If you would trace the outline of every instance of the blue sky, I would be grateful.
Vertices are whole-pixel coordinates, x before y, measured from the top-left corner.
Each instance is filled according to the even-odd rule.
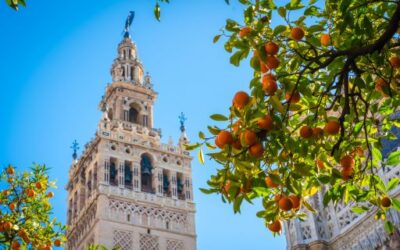
[[[195,142],[199,130],[204,130],[210,121],[209,115],[215,113],[227,113],[232,97],[237,90],[247,89],[252,72],[247,65],[237,68],[229,64],[229,55],[224,51],[222,43],[212,44],[212,38],[224,24],[226,18],[241,19],[242,8],[236,4],[228,6],[221,0],[173,0],[171,4],[162,6],[162,22],[158,23],[153,16],[154,1],[143,0],[93,1],[66,0],[62,1],[39,1],[27,0],[28,7],[16,12],[8,8],[2,0],[0,4],[1,20],[0,61],[0,167],[11,163],[23,169],[33,162],[46,164],[52,168],[51,177],[57,180],[59,188],[53,201],[56,216],[65,223],[66,211],[66,193],[64,189],[71,160],[71,143],[76,138],[82,145],[94,135],[101,114],[97,107],[106,85],[111,80],[109,71],[121,38],[124,20],[129,10],[136,10],[136,15],[131,33],[145,68],[152,75],[155,88],[159,95],[155,105],[155,127],[162,128],[164,143],[171,135],[176,143],[179,136],[179,122],[177,118],[181,111],[188,117],[187,128],[189,137]],[[216,164],[209,161],[202,167],[195,158],[193,164],[193,178],[197,208],[196,223],[198,238],[198,250],[235,249],[285,249],[286,244],[283,236],[274,238],[254,214],[262,207],[258,204],[253,206],[245,205],[242,214],[234,215],[231,206],[222,203],[219,196],[204,195],[198,191],[198,187],[205,187],[206,180],[214,171]]]

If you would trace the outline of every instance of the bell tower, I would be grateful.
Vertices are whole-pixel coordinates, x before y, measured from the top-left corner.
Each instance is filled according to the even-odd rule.
[[[136,46],[132,40],[129,31],[133,18],[132,11],[126,21],[123,39],[118,46],[116,58],[111,67],[112,83],[107,86],[98,108],[104,113],[99,122],[94,138],[86,144],[80,157],[75,153],[78,148],[76,141],[73,146],[74,151],[73,160],[69,173],[69,181],[66,188],[68,192],[68,210],[67,229],[68,249],[83,249],[91,243],[102,245],[110,249],[117,246],[122,250],[196,250],[196,238],[194,217],[195,213],[192,184],[191,157],[184,147],[188,140],[185,131],[183,115],[180,119],[180,127],[182,134],[175,146],[171,139],[168,144],[161,143],[161,130],[153,127],[153,106],[157,96],[149,74],[144,74],[144,68],[139,59]]]

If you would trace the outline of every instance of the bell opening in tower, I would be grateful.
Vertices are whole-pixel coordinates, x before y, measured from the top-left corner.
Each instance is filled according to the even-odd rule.
[[[150,156],[146,154],[143,154],[141,158],[141,188],[142,192],[153,193],[152,182],[152,162]]]

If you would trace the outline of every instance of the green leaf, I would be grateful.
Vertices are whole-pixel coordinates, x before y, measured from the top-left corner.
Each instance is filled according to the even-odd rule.
[[[209,189],[199,188],[200,191],[205,194],[210,194],[215,193],[219,191],[218,189]]]
[[[392,199],[392,204],[395,209],[400,212],[400,200],[399,200],[396,198],[392,198],[391,201]]]
[[[229,119],[225,116],[220,114],[214,114],[210,116],[211,119],[217,121],[226,121]]]
[[[243,196],[239,196],[238,198],[234,200],[233,209],[234,209],[234,213],[240,213],[240,207],[244,197]]]
[[[198,158],[199,162],[203,165],[205,164],[204,159],[204,157],[202,149],[200,147],[200,150],[198,152]]]
[[[388,192],[392,190],[398,186],[400,181],[400,179],[396,178],[394,178],[388,183],[387,188],[387,190]]]
[[[374,147],[372,149],[372,154],[374,161],[380,161],[382,160],[382,156],[381,152],[378,148]]]
[[[213,43],[219,42],[217,41],[220,39],[221,35],[216,35],[213,39]]]
[[[274,95],[275,96],[270,97],[269,102],[270,100],[271,105],[279,112],[283,114],[284,112],[284,108],[280,101],[278,97]]]
[[[160,13],[161,15],[160,11],[160,7],[158,3],[156,3],[156,5],[154,9],[154,14],[157,20],[160,21]]]
[[[191,150],[198,148],[198,147],[202,145],[200,143],[196,143],[194,144],[185,145],[185,149],[190,151]]]
[[[201,131],[200,130],[198,135],[201,140],[204,140],[205,138],[205,136],[203,132]]]
[[[275,35],[277,35],[285,31],[287,28],[285,25],[279,25],[275,27],[273,33]]]
[[[278,13],[281,17],[285,18],[286,16],[286,8],[284,7],[279,7],[278,9]]]
[[[239,66],[240,65],[240,61],[246,57],[248,53],[248,51],[246,50],[239,50],[233,54],[230,59],[230,63],[236,66]]]
[[[394,166],[400,164],[400,150],[398,151],[397,151],[390,153],[390,154],[387,159],[386,163],[387,165]]]
[[[351,209],[354,213],[361,214],[369,210],[367,209],[369,208],[367,208],[363,206],[359,207],[360,206],[354,206],[356,207],[352,207]]]
[[[305,200],[303,200],[303,204],[310,212],[315,213],[316,213],[316,210]]]
[[[255,187],[254,186],[253,191],[260,196],[267,196],[269,193],[269,189],[264,187]]]
[[[385,231],[389,234],[392,234],[394,231],[394,227],[392,223],[392,221],[391,223],[388,219],[387,221],[385,221],[384,227]]]

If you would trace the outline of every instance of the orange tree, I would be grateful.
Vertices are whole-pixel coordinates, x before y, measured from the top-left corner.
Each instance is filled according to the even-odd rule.
[[[32,167],[30,172],[16,173],[14,168],[10,164],[1,174],[1,185],[2,190],[0,194],[0,243],[3,249],[31,249],[50,250],[54,246],[59,246],[65,241],[64,232],[65,228],[55,219],[51,219],[52,208],[49,200],[54,196],[54,192],[48,192],[48,188],[54,187],[54,183],[49,181],[47,173],[48,169],[44,166],[36,165]]]
[[[200,161],[205,162],[201,146],[205,145],[212,151],[207,155],[221,166],[208,182],[209,188],[201,190],[206,194],[215,193],[221,194],[223,201],[233,203],[234,212],[239,212],[243,200],[250,202],[257,198],[262,198],[263,210],[256,215],[264,219],[268,228],[274,232],[281,232],[281,221],[296,218],[306,218],[299,206],[314,211],[313,207],[308,203],[306,197],[313,195],[325,185],[330,187],[324,194],[324,206],[331,202],[356,202],[353,212],[362,213],[368,210],[368,202],[378,208],[376,218],[384,218],[388,209],[393,207],[400,211],[400,201],[388,195],[400,182],[395,178],[386,185],[377,172],[383,166],[392,166],[400,163],[400,152],[394,152],[384,159],[381,153],[382,141],[397,139],[391,130],[393,126],[400,126],[400,121],[391,116],[399,108],[400,72],[400,41],[399,36],[400,0],[377,1],[373,0],[328,0],[324,2],[292,0],[287,2],[268,0],[239,0],[244,10],[241,22],[228,19],[222,33],[213,38],[216,43],[221,37],[225,38],[225,50],[232,54],[229,61],[237,67],[247,57],[254,72],[249,89],[235,93],[227,114],[213,114],[210,119],[220,122],[221,126],[208,126],[210,136],[199,133],[201,142],[189,145],[188,149],[200,148],[198,154]],[[389,231],[393,231],[393,226],[388,220],[384,227]],[[161,17],[158,2],[155,9],[156,18]]]
[[[25,0],[5,0],[8,6],[9,6],[15,10],[18,10],[19,9],[19,5],[20,6],[26,7],[26,3]]]

